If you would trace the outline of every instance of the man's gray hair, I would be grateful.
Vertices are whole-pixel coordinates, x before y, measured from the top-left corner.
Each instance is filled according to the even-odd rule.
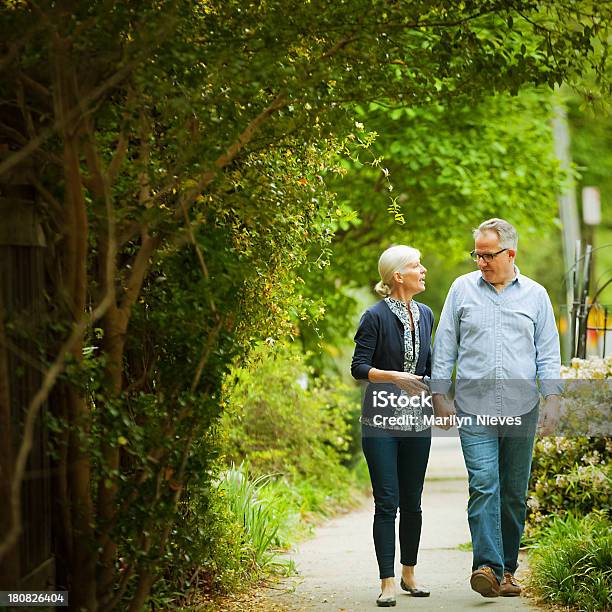
[[[499,239],[499,243],[502,248],[516,250],[518,243],[518,236],[515,228],[508,222],[502,219],[497,218],[493,218],[485,221],[479,225],[479,227],[473,230],[473,235],[476,239],[478,235],[485,232],[491,232],[496,233]]]

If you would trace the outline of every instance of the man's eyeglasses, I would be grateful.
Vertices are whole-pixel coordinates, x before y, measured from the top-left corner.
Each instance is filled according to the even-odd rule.
[[[492,261],[495,257],[508,249],[504,248],[494,253],[477,253],[475,250],[471,251],[470,256],[476,264],[481,258],[487,263]]]

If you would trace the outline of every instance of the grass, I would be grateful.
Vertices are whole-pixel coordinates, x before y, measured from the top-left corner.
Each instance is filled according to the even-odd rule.
[[[292,560],[281,554],[297,542],[310,535],[316,522],[337,512],[353,507],[369,482],[366,465],[364,472],[365,462],[360,462],[346,475],[346,481],[336,480],[332,485],[324,486],[320,480],[270,474],[256,477],[251,474],[246,464],[232,467],[222,472],[217,483],[237,524],[243,527],[245,549],[255,567],[262,573],[289,575],[296,573]]]
[[[592,612],[609,609],[612,590],[612,528],[607,517],[601,513],[593,513],[581,518],[569,514],[562,518],[555,518],[541,534],[537,543],[530,553],[531,586],[536,594],[546,602],[565,605],[584,612]]]
[[[224,471],[220,476],[218,487],[223,491],[230,509],[238,523],[242,525],[255,564],[259,569],[276,570],[282,569],[287,571],[286,562],[279,558],[276,548],[279,543],[279,531],[287,517],[281,499],[276,505],[266,502],[263,493],[272,481],[273,475],[266,475],[251,479],[247,469],[241,465]]]

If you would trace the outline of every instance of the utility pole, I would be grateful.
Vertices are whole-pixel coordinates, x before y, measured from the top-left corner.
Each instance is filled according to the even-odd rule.
[[[580,237],[580,228],[577,209],[575,186],[570,181],[558,196],[559,214],[562,225],[562,237],[564,260],[564,271],[567,273],[580,255],[575,253],[576,244]],[[571,170],[570,136],[566,110],[562,102],[558,99],[553,106],[553,133],[555,153],[562,170],[570,174]],[[573,302],[573,293],[570,281],[571,275],[566,280],[566,308],[568,325],[565,336],[564,349],[565,361],[569,361],[573,348],[571,339],[575,337],[576,330],[571,330],[572,320],[570,316]]]

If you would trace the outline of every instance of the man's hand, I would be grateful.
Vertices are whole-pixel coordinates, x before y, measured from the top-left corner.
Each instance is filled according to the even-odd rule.
[[[401,389],[413,395],[417,395],[424,391],[428,393],[429,389],[428,386],[422,382],[423,377],[405,372],[397,372],[394,378],[393,382]]]
[[[560,395],[548,395],[544,400],[540,408],[539,431],[540,435],[545,436],[553,434],[560,418]]]
[[[437,425],[435,426],[445,430],[451,429],[453,422],[453,416],[456,414],[453,401],[449,399],[444,395],[440,394],[434,394],[432,399],[433,401],[434,413],[435,417],[440,417],[444,418],[444,425]]]

